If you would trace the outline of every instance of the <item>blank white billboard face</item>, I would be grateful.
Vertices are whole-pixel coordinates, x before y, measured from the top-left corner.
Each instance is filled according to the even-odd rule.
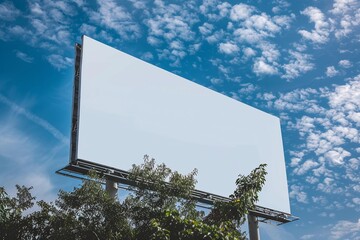
[[[247,174],[261,163],[268,163],[266,183],[260,195],[260,200],[257,205],[288,213],[290,213],[288,191],[279,118],[275,117],[178,76],[84,36],[83,41],[81,69],[81,87],[78,138],[78,158],[124,170],[129,170],[133,164],[142,164],[145,153],[155,158],[158,164],[163,162],[170,168],[185,174],[197,168],[198,172],[196,189],[227,197],[234,191],[238,174]]]

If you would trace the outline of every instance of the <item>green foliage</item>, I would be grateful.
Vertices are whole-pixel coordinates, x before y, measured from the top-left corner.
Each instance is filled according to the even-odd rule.
[[[29,209],[33,206],[33,201],[35,198],[31,196],[29,191],[33,188],[27,188],[23,186],[16,185],[17,191],[17,196],[12,198],[7,194],[4,188],[0,187],[0,239],[29,239],[29,233],[31,230],[31,218],[27,216],[23,216],[24,212]]]
[[[54,239],[131,239],[131,232],[130,227],[126,219],[126,215],[123,207],[119,202],[112,198],[104,191],[100,182],[91,180],[85,180],[80,188],[76,188],[71,192],[59,191],[58,198],[53,206],[42,202],[40,203],[41,211],[34,213],[41,215],[35,217],[36,220],[41,219],[36,223],[41,227],[39,233],[44,236],[50,236]],[[92,178],[96,180],[95,175]],[[45,218],[40,217],[45,215]]]
[[[216,202],[210,214],[206,217],[205,222],[213,224],[221,224],[222,222],[229,221],[233,222],[234,227],[238,227],[244,223],[246,216],[249,210],[254,209],[255,204],[258,200],[258,194],[261,190],[265,182],[265,177],[267,173],[265,169],[267,164],[261,164],[260,166],[251,171],[251,172],[248,176],[240,175],[236,181],[237,187],[233,194],[230,195],[230,202]]]
[[[155,166],[155,160],[146,155],[144,158],[144,163],[139,166],[133,165],[131,172],[130,170],[129,180],[136,182],[136,186],[131,188],[133,191],[127,198],[124,203],[127,208],[132,223],[135,227],[135,231],[136,239],[147,239],[150,233],[152,221],[154,219],[160,219],[164,213],[164,210],[170,209],[178,212],[182,215],[191,217],[195,219],[199,218],[203,214],[196,210],[196,202],[191,199],[191,194],[195,187],[196,180],[195,182],[196,169],[187,175],[183,175],[177,172],[174,172],[163,164]]]
[[[191,194],[195,187],[196,169],[187,175],[183,175],[170,169],[163,164],[155,166],[155,160],[145,156],[143,165],[136,166],[130,171],[129,180],[137,183],[123,203],[111,198],[102,187],[103,180],[98,178],[93,172],[88,180],[84,180],[82,186],[77,188],[70,192],[60,191],[57,199],[53,204],[41,200],[36,203],[39,210],[27,213],[33,207],[35,198],[30,193],[31,188],[17,186],[18,194],[13,198],[9,197],[4,188],[0,188],[0,239],[95,239],[181,239],[185,240],[196,239],[245,239],[244,233],[239,232],[238,228],[245,221],[245,216],[258,199],[258,193],[264,184],[266,172],[264,163],[255,169],[247,176],[240,175],[236,181],[237,187],[231,196],[229,202],[216,202],[213,208],[207,216],[196,208],[196,202],[191,198]]]
[[[231,222],[224,222],[219,225],[211,225],[204,223],[204,221],[187,217],[181,216],[178,211],[174,210],[167,210],[161,215],[160,219],[152,219],[151,223],[152,231],[150,239],[158,239],[165,240],[172,239],[193,240],[197,239],[220,240],[233,240],[244,239],[240,232],[234,229]]]

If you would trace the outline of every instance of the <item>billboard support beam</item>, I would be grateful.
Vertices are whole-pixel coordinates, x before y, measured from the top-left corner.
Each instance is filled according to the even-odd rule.
[[[251,214],[249,214],[247,215],[248,221],[249,234],[250,240],[260,240],[259,228],[258,223],[257,217]]]
[[[129,172],[111,167],[91,162],[84,160],[79,160],[74,163],[72,163],[63,168],[56,171],[56,173],[64,176],[71,177],[77,179],[86,179],[85,175],[88,175],[90,171],[94,171],[101,176],[105,178],[106,182],[110,180],[118,184],[124,184],[130,186],[135,186],[137,185],[136,181],[132,181],[128,179]],[[299,218],[288,213],[281,212],[273,209],[263,207],[256,205],[254,209],[249,210],[249,214],[255,217],[259,221],[266,223],[273,222],[277,225],[279,225],[299,220]],[[226,202],[231,200],[225,197],[198,190],[194,190],[192,194],[192,198],[198,202],[205,204],[212,205],[217,201],[221,201]]]
[[[118,189],[118,185],[117,182],[113,181],[109,179],[106,179],[106,191],[109,195],[110,197],[115,198],[116,198]]]
[[[118,183],[113,179],[110,177],[113,173],[114,175],[114,171],[109,169],[108,171],[107,171],[109,175],[106,177],[105,178],[106,180],[105,187],[106,185],[105,189],[107,193],[108,193],[111,198],[116,198],[117,196],[118,187]]]

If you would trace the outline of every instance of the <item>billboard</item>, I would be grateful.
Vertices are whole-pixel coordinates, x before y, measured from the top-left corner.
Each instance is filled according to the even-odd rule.
[[[261,163],[268,163],[266,183],[260,195],[258,205],[287,213],[290,213],[289,199],[281,133],[280,122],[278,118],[183,78],[110,47],[84,35],[83,39],[81,60],[79,109],[76,113],[78,118],[77,145],[71,161],[80,159],[122,170],[129,170],[133,164],[141,164],[145,154],[155,158],[158,163],[164,162],[170,168],[185,174],[197,167],[198,171],[196,189],[227,197],[234,191],[238,174],[247,174]]]

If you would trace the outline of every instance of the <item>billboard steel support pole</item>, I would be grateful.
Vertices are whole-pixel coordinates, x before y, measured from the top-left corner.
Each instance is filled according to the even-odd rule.
[[[109,179],[107,179],[106,182],[106,191],[112,198],[116,198],[118,189],[118,185],[117,182],[115,182]]]
[[[248,215],[248,222],[249,232],[250,240],[260,240],[259,228],[258,223],[257,217],[253,215],[249,214]]]

